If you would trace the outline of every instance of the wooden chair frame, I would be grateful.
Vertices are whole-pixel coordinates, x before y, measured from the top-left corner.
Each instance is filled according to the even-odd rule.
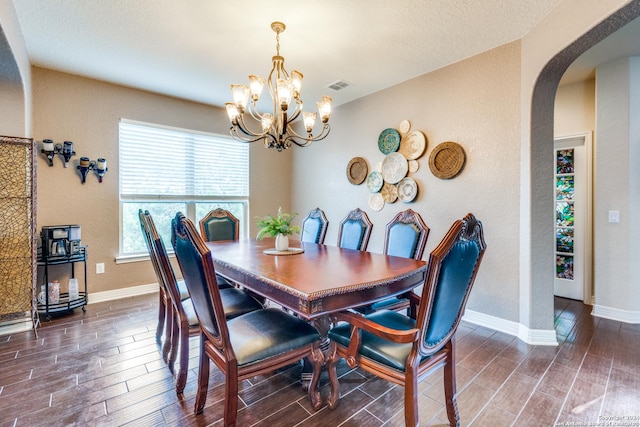
[[[239,240],[239,235],[240,223],[239,219],[232,214],[232,213],[224,209],[218,208],[212,210],[205,215],[199,222],[200,231],[202,238],[206,241],[210,241],[208,237],[207,228],[207,223],[212,219],[218,219],[227,218],[231,220],[235,225],[235,231],[234,240]]]
[[[317,241],[314,241],[314,243],[323,244],[324,242],[328,227],[329,222],[325,214],[321,209],[317,207],[309,212],[306,217],[302,221],[302,227],[300,235],[302,242],[305,234],[305,226],[309,220],[320,220],[321,226],[318,235]]]
[[[201,318],[200,349],[198,387],[194,410],[195,414],[202,413],[206,401],[209,377],[210,359],[225,376],[224,426],[235,426],[237,413],[238,387],[239,381],[268,373],[297,362],[304,358],[308,358],[314,368],[311,381],[307,392],[313,409],[319,409],[321,405],[320,393],[318,389],[318,384],[321,366],[324,362],[324,357],[320,347],[320,339],[310,344],[243,366],[239,366],[231,341],[218,286],[216,282],[216,275],[210,251],[200,236],[191,220],[178,213],[172,229],[175,236],[172,240],[176,246],[176,253],[184,274],[185,269],[180,259],[179,244],[178,240],[190,241],[198,259],[197,264],[205,279],[208,291],[205,295],[208,300],[201,302],[213,312],[208,314],[216,333],[203,326],[203,322]]]
[[[407,224],[415,226],[420,231],[417,243],[413,254],[412,259],[418,260],[422,259],[430,231],[430,229],[419,214],[411,209],[406,210],[398,213],[386,226],[383,254],[388,254],[391,231],[394,226],[398,224]],[[385,304],[384,309],[393,310],[399,310],[409,308],[410,304],[406,294],[395,297],[395,303]]]
[[[331,387],[328,405],[331,410],[338,405],[340,392],[336,371],[336,364],[340,358],[345,358],[350,368],[358,367],[379,377],[404,387],[405,426],[418,426],[418,380],[434,372],[436,367],[444,366],[444,388],[447,413],[450,425],[455,426],[460,424],[456,398],[455,361],[455,344],[454,335],[457,329],[486,248],[481,224],[471,213],[462,220],[456,220],[439,245],[431,252],[422,295],[411,294],[409,298],[416,314],[415,329],[398,330],[384,327],[359,314],[347,311],[335,314],[332,320],[336,322],[343,321],[350,323],[350,338],[348,348],[331,339],[327,357],[327,366]],[[425,341],[428,330],[438,286],[442,264],[454,245],[461,241],[472,241],[477,244],[479,252],[457,314],[450,329],[438,342],[432,344]],[[360,346],[363,330],[394,343],[411,344],[411,348],[404,370],[398,370],[364,356],[360,352]]]
[[[390,241],[390,234],[393,227],[398,224],[409,224],[415,226],[420,232],[412,259],[418,260],[422,259],[430,231],[430,229],[423,220],[419,213],[416,212],[411,209],[406,210],[398,213],[386,226],[384,245],[383,253],[387,255]]]
[[[152,251],[152,255],[159,267],[160,273],[159,279],[170,296],[171,318],[170,351],[167,363],[172,371],[179,351],[179,362],[180,366],[176,380],[176,390],[177,394],[182,394],[186,385],[188,371],[189,349],[189,337],[198,335],[200,330],[198,325],[190,325],[183,304],[178,287],[176,278],[163,242],[158,233],[151,215],[147,212],[143,213],[145,223],[151,244]]]
[[[173,316],[173,311],[171,307],[171,298],[162,279],[162,274],[158,263],[157,258],[153,252],[152,244],[148,230],[147,222],[148,212],[144,212],[141,208],[138,213],[141,229],[154,271],[159,284],[159,300],[158,323],[156,330],[156,342],[161,345],[161,340],[164,328],[165,340],[162,350],[163,358],[169,365],[169,356],[171,351]],[[169,369],[173,370],[173,365],[171,364]]]
[[[337,243],[339,247],[342,239],[343,229],[344,225],[349,221],[359,221],[363,225],[364,233],[361,241],[358,250],[365,251],[368,245],[373,225],[365,211],[361,210],[360,208],[356,208],[348,213],[346,217],[340,222]]]

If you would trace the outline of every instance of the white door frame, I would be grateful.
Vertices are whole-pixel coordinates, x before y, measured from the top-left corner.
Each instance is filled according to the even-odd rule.
[[[586,305],[594,305],[593,272],[593,180],[593,132],[589,131],[575,134],[556,136],[554,138],[554,151],[555,149],[555,142],[563,142],[568,143],[573,139],[581,141],[584,144],[586,156],[586,199],[584,237],[584,256],[583,275],[584,279],[583,300]]]

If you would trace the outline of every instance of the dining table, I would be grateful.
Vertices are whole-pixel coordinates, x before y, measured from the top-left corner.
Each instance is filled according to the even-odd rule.
[[[314,325],[321,335],[326,348],[328,331],[331,326],[331,313],[337,312],[376,302],[405,293],[424,283],[426,272],[426,261],[393,256],[370,252],[345,249],[335,246],[290,240],[289,250],[276,251],[273,237],[261,240],[245,239],[234,241],[219,241],[206,243],[210,250],[216,273],[240,284],[244,288],[284,308]],[[307,382],[306,369],[303,373],[303,387]]]

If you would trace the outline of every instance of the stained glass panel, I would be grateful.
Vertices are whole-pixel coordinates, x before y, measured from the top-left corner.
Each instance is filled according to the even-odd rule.
[[[556,251],[558,252],[573,253],[574,243],[574,230],[570,228],[556,228]]]
[[[569,256],[557,255],[556,258],[556,277],[562,279],[573,280],[574,276],[573,265],[573,256]]]
[[[563,202],[556,202],[556,225],[560,227],[570,227],[574,225],[574,202]]]
[[[567,149],[563,150],[557,150],[556,155],[556,174],[569,174],[574,173],[574,149]]]
[[[574,176],[557,176],[556,179],[556,200],[574,200]]]

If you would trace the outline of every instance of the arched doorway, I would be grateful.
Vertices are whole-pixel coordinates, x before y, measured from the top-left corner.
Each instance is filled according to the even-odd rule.
[[[553,224],[548,218],[553,218],[555,210],[554,201],[552,197],[554,181],[553,164],[554,116],[554,103],[556,91],[561,78],[568,66],[587,50],[630,22],[640,16],[640,1],[634,0],[608,17],[554,56],[544,67],[536,79],[531,100],[529,157],[530,161],[530,225],[529,232],[531,269],[529,274],[528,295],[528,306],[523,307],[531,329],[546,329],[553,320],[553,277],[554,259],[553,255],[554,243],[550,236],[553,236]]]

